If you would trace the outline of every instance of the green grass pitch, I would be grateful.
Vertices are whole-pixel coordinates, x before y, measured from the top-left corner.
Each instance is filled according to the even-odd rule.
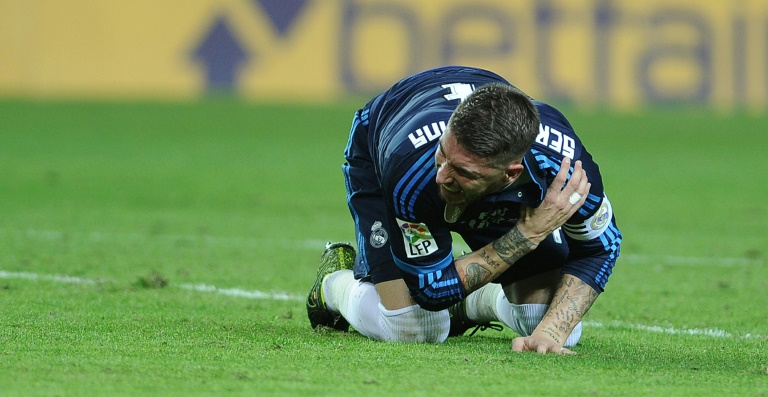
[[[625,240],[620,258],[604,294],[587,315],[577,356],[561,357],[511,353],[512,331],[485,331],[434,346],[375,343],[355,333],[312,332],[303,305],[325,240],[352,240],[352,225],[346,206],[340,165],[355,102],[330,105],[262,104],[223,99],[180,103],[110,102],[58,102],[0,99],[0,396],[219,396],[223,395],[350,396],[448,396],[473,395],[556,396],[768,396],[768,208],[767,117],[743,113],[725,114],[689,108],[620,113],[564,109],[599,164]]]

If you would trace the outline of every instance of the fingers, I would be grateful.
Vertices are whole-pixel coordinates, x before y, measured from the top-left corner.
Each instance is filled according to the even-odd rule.
[[[569,202],[574,205],[574,208],[578,208],[582,207],[586,200],[589,193],[591,187],[591,183],[584,183],[583,187],[581,187],[569,196]],[[574,194],[578,194],[578,196],[574,196]]]
[[[581,161],[577,161],[572,177],[573,179],[575,174],[579,179],[575,180],[579,182],[575,190],[583,199],[578,203],[578,207],[581,207],[586,199],[586,198],[589,193],[591,186],[588,179],[586,175],[586,171],[582,169],[582,165]]]
[[[536,208],[521,207],[521,215],[516,227],[530,242],[537,244],[568,220],[585,204],[590,186],[586,173],[583,169],[581,161],[576,161],[570,179],[568,177],[571,164],[571,158],[563,157],[561,166],[548,188],[543,202]]]
[[[585,169],[584,171],[580,160],[577,160],[574,165],[571,177],[562,189],[566,197],[574,192],[584,195],[585,191],[583,190],[588,182]],[[567,173],[569,170],[570,159],[566,157],[561,164],[561,168],[558,173],[558,177],[563,171],[563,166],[565,169],[567,179]]]
[[[522,337],[518,337],[513,339],[512,344],[512,350],[515,352],[521,352],[527,350],[526,347],[526,338]]]
[[[549,196],[549,193],[558,194],[563,188],[566,184],[568,177],[568,173],[570,169],[570,165],[571,161],[569,157],[564,157],[561,163],[560,168],[554,180],[549,187],[547,196]]]
[[[564,355],[574,355],[577,353],[565,347],[561,347],[558,351],[557,354]]]
[[[557,197],[558,201],[562,200],[563,203],[567,203],[579,209],[584,203],[591,187],[585,171],[580,160],[577,160],[574,164],[570,179],[568,179],[568,173],[570,169],[571,159],[565,156],[561,163],[560,169],[549,189],[553,196]],[[558,187],[562,187],[560,191],[557,191]]]
[[[533,351],[542,354],[553,353],[559,355],[572,355],[576,354],[574,351],[556,344],[546,341],[539,340],[529,336],[527,337],[518,337],[512,340],[512,349],[514,352]]]

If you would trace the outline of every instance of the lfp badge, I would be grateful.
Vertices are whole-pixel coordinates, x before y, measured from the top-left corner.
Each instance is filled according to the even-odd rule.
[[[426,225],[422,223],[413,223],[397,219],[401,231],[403,236],[406,254],[410,258],[426,256],[437,251],[438,247],[431,233]]]

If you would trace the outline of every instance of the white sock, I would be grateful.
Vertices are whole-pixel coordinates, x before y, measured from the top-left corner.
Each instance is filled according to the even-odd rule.
[[[490,283],[470,294],[466,299],[466,311],[468,319],[480,324],[498,320],[515,331],[518,327],[516,317],[516,313],[512,305],[508,300],[500,284]]]
[[[349,299],[344,297],[344,296],[349,294],[349,290],[355,280],[353,270],[339,270],[325,276],[322,282],[322,291],[325,301],[327,309],[332,312],[336,313],[340,312],[339,307],[344,305],[337,304],[340,302],[344,302]]]
[[[572,347],[576,345],[580,339],[582,332],[582,322],[580,321],[574,328],[564,344],[565,347]]]
[[[324,279],[322,284],[326,307],[329,311],[341,314],[354,328],[362,333],[366,324],[376,323],[375,319],[379,312],[378,307],[380,300],[373,284],[359,281],[354,278],[353,270],[340,270],[327,275]]]
[[[466,299],[466,314],[469,319],[480,324],[492,321],[500,321],[522,336],[530,336],[541,321],[548,308],[547,304],[513,304],[508,301],[500,284],[490,283],[473,292]],[[580,339],[582,332],[582,322],[578,322],[563,345],[569,347],[575,346]]]
[[[541,321],[548,308],[548,304],[510,304],[514,315],[514,320],[512,328],[514,330],[521,336],[530,336],[532,333]]]
[[[356,331],[374,340],[388,340],[390,336],[389,331],[381,326],[382,316],[379,306],[381,301],[373,284],[356,280],[352,270],[340,270],[326,276],[323,281],[323,291],[327,309],[333,312],[340,313]]]
[[[450,316],[447,309],[435,312],[423,309],[417,305],[395,310],[387,310],[383,305],[379,305],[379,309],[382,315],[381,329],[388,334],[385,340],[395,342],[424,343],[440,343],[446,341],[450,328]]]
[[[497,303],[499,296],[503,297],[506,302],[503,290],[500,284],[490,283],[471,293],[466,299],[465,305],[467,318],[472,321],[481,324],[493,321],[501,321],[499,310]]]
[[[379,296],[373,284],[356,280],[351,270],[341,270],[326,276],[322,284],[327,309],[333,312],[340,313],[356,331],[369,338],[381,341],[420,342],[440,343],[446,339],[450,328],[450,318],[447,310],[432,312],[422,309],[417,305],[395,310],[388,310],[381,305]]]

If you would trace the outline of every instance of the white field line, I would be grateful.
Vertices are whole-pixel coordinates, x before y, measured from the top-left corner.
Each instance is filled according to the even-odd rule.
[[[684,256],[652,255],[624,254],[619,256],[619,261],[625,261],[635,263],[641,263],[655,265],[684,266],[706,266],[729,267],[751,266],[765,264],[764,260],[759,259],[716,257],[688,257]]]
[[[724,330],[714,329],[697,329],[685,328],[681,329],[672,327],[650,326],[613,321],[607,324],[599,322],[595,322],[585,321],[585,325],[598,328],[607,328],[611,327],[622,328],[626,328],[655,333],[662,333],[676,335],[699,335],[720,338],[731,338],[738,337]],[[766,338],[762,336],[750,334],[749,333],[739,337],[746,339],[753,338]]]
[[[186,241],[211,246],[260,247],[300,248],[321,252],[327,241],[311,239],[299,240],[293,240],[285,238],[269,238],[226,236],[187,235],[127,233],[115,232],[66,232],[51,230],[39,230],[35,229],[17,230],[0,229],[0,236],[21,237],[41,241],[60,241],[72,238],[97,243],[154,242],[176,243],[180,241]]]
[[[768,336],[747,333],[743,335],[738,335],[718,329],[680,328],[670,327],[652,326],[615,321],[608,323],[585,321],[585,326],[600,328],[616,328],[631,329],[653,333],[661,333],[675,335],[703,336],[716,338],[763,339],[768,339]],[[205,293],[211,293],[240,298],[263,300],[275,300],[303,302],[305,297],[282,292],[266,292],[255,290],[245,290],[238,288],[221,288],[206,284],[180,284],[175,287],[187,290]],[[91,279],[61,275],[47,275],[24,272],[13,272],[0,270],[0,279],[20,279],[34,281],[43,281],[72,284],[85,284],[89,285],[103,283],[111,283],[115,281],[103,279]]]
[[[295,240],[284,238],[271,238],[224,236],[153,234],[132,233],[92,232],[66,232],[50,230],[39,230],[35,229],[19,230],[0,229],[0,237],[26,238],[41,241],[60,241],[72,238],[97,243],[115,243],[136,242],[147,243],[151,242],[174,243],[185,241],[208,246],[217,246],[253,248],[262,248],[267,247],[311,250],[320,253],[325,246],[326,240],[316,239]],[[759,258],[754,259],[727,257],[697,257],[665,255],[621,254],[618,263],[624,262],[655,265],[680,266],[701,266],[734,267],[764,265],[767,260]],[[468,249],[463,242],[457,242],[455,249],[457,253]]]
[[[303,302],[306,297],[299,296],[281,292],[273,292],[269,293],[256,290],[254,291],[250,291],[237,288],[221,288],[206,284],[181,284],[177,286],[183,289],[201,292],[217,293],[218,294],[243,298],[253,299],[274,300],[297,301]]]
[[[282,238],[261,238],[184,235],[96,232],[65,232],[50,230],[14,230],[0,229],[0,236],[20,237],[41,241],[58,241],[73,238],[97,243],[128,242],[159,242],[174,243],[180,241],[187,241],[211,246],[264,247],[297,248],[320,251],[324,246],[325,240],[316,239],[294,240]],[[766,262],[761,259],[675,256],[663,255],[622,254],[619,261],[657,265],[680,266],[705,266],[732,267],[762,265]],[[601,328],[606,327],[629,328],[647,332],[680,335],[698,335],[714,337],[768,338],[767,336],[749,334],[737,336],[723,330],[713,329],[697,329],[651,326],[620,322],[605,323],[586,321],[584,325]],[[182,289],[249,299],[279,300],[302,302],[305,297],[282,292],[266,292],[255,290],[246,290],[238,288],[221,288],[206,284],[181,284],[175,286]],[[64,275],[46,275],[24,272],[11,272],[0,270],[0,279],[22,279],[34,281],[45,281],[78,284],[93,284],[114,281],[108,280],[83,278]],[[468,249],[459,242],[457,250]]]
[[[35,281],[49,281],[61,283],[84,284],[96,284],[97,280],[83,278],[63,275],[43,275],[26,272],[11,272],[0,270],[0,279],[21,279]]]

